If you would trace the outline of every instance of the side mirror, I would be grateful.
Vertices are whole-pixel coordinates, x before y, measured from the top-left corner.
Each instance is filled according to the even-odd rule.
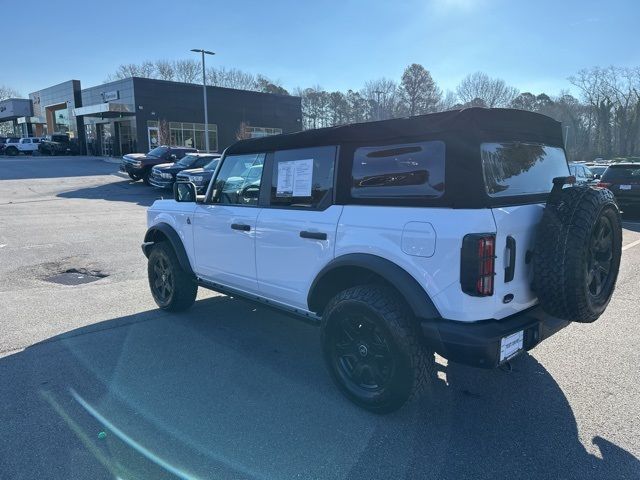
[[[596,180],[597,180],[601,179],[601,175],[599,174],[594,174],[593,178]]]
[[[177,159],[176,155],[174,154],[170,154],[172,155],[169,155],[168,159],[171,161],[175,162]]]
[[[174,200],[178,202],[195,202],[197,197],[197,193],[195,184],[188,182],[175,182],[173,187],[174,191]]]

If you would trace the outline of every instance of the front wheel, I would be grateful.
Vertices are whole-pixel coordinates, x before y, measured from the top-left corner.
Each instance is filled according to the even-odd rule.
[[[322,345],[325,362],[333,379],[343,394],[359,406],[375,413],[387,413],[397,410],[409,400],[418,395],[435,375],[435,361],[433,352],[426,350],[421,343],[416,321],[406,305],[393,290],[383,286],[365,285],[350,288],[340,293],[330,301],[323,316],[322,333]]]
[[[193,276],[182,268],[172,247],[165,242],[159,242],[153,246],[148,258],[148,280],[152,295],[157,305],[162,309],[170,311],[180,311],[188,309],[195,301],[198,286]]]
[[[128,175],[132,181],[137,181],[141,179],[141,176],[138,175],[127,171]]]

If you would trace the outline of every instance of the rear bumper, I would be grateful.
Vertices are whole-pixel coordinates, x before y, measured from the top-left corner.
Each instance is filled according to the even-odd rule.
[[[487,320],[475,322],[464,322],[440,319],[436,320],[425,320],[420,323],[427,344],[437,352],[451,361],[477,367],[488,368],[496,368],[500,363],[501,338],[523,330],[523,351],[528,351],[569,324],[571,322],[547,315],[540,306],[537,306],[501,320]]]

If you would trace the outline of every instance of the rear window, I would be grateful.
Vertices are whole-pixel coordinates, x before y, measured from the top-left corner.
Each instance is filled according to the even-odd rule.
[[[422,197],[437,198],[444,194],[445,144],[441,141],[429,141],[427,142],[413,143],[368,147],[362,147],[355,150],[353,164],[351,194],[354,198],[365,198]]]
[[[507,142],[503,143],[482,143],[481,152],[484,176],[487,193],[492,197],[497,197],[546,193],[551,191],[553,177],[568,176],[569,170],[563,149],[538,144],[518,142]]]
[[[602,180],[607,181],[631,180],[636,181],[640,181],[640,164],[636,166],[628,165],[630,166],[612,166],[608,168],[602,176]]]

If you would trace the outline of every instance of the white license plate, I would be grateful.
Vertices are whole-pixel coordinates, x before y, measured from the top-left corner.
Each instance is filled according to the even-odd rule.
[[[507,360],[511,358],[523,349],[523,331],[520,331],[505,337],[501,338],[500,355],[500,362]]]
[[[621,190],[631,190],[631,185],[620,185],[619,188]]]

